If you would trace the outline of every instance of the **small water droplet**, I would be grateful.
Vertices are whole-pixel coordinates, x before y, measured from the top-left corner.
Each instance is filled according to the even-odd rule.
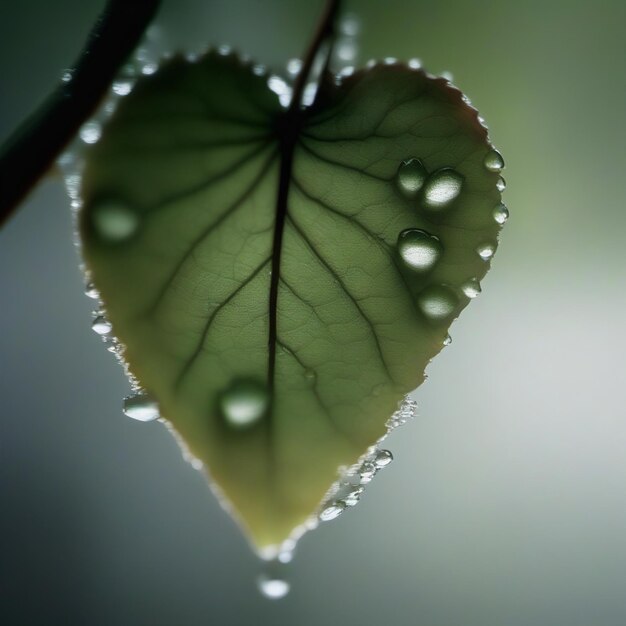
[[[268,85],[269,89],[278,95],[280,104],[284,107],[288,107],[291,101],[292,95],[292,87],[280,77],[273,74],[268,80]]]
[[[287,71],[289,75],[293,77],[297,76],[300,72],[302,68],[302,60],[297,58],[292,58],[287,63]]]
[[[451,345],[452,341],[452,337],[448,334],[446,334],[446,336],[443,341],[443,345],[446,346],[447,346]]]
[[[503,192],[506,188],[506,182],[505,180],[501,175],[496,182],[496,187],[498,191]]]
[[[499,224],[504,224],[507,220],[509,216],[509,212],[507,208],[504,204],[500,203],[493,210],[493,217],[495,221]]]
[[[454,79],[453,76],[453,74],[449,71],[445,71],[441,73],[441,78],[442,78],[450,83],[452,83]]]
[[[111,323],[103,316],[99,315],[93,320],[92,325],[92,330],[100,335],[106,335],[110,333],[112,329]]]
[[[421,60],[416,58],[413,58],[408,61],[408,66],[412,69],[416,70],[421,68],[422,64]]]
[[[222,416],[229,425],[239,429],[250,427],[261,419],[265,414],[268,408],[270,398],[269,393],[265,385],[253,379],[238,379],[233,381],[227,389],[222,392],[219,399],[219,405]]]
[[[397,184],[400,191],[404,196],[410,198],[415,197],[426,181],[427,176],[427,172],[421,160],[417,158],[411,158],[402,162],[399,167],[397,173]]]
[[[226,56],[230,55],[232,51],[232,47],[227,44],[223,44],[225,45],[220,45],[217,50],[218,54],[221,56]]]
[[[283,579],[268,576],[266,573],[259,576],[258,583],[258,588],[261,594],[265,597],[272,600],[276,600],[284,598],[289,593],[290,587],[289,582]]]
[[[118,81],[114,82],[112,88],[114,93],[120,96],[126,96],[131,92],[133,85],[132,81],[127,80]]]
[[[437,321],[444,320],[452,315],[458,305],[458,299],[454,291],[449,287],[445,285],[429,285],[418,295],[418,304],[423,314],[432,320]]]
[[[349,507],[356,506],[360,500],[360,497],[364,490],[363,486],[356,486],[351,489],[346,495],[343,499],[344,504]]]
[[[400,233],[397,244],[399,253],[402,259],[407,266],[414,270],[423,272],[432,269],[440,257],[443,252],[443,247],[440,241],[437,237],[419,229],[406,229]]]
[[[100,294],[99,293],[93,282],[88,282],[85,287],[85,295],[90,298],[93,299],[98,299]]]
[[[139,223],[138,215],[127,205],[118,201],[112,200],[106,200],[97,204],[92,208],[91,217],[92,223],[99,236],[104,240],[114,243],[125,241],[131,237],[137,230]]]
[[[88,144],[94,144],[100,139],[101,133],[101,125],[95,121],[91,121],[86,123],[81,127],[79,135],[82,141]]]
[[[341,20],[339,26],[340,33],[346,36],[350,37],[354,37],[359,33],[360,27],[360,23],[359,19],[355,14],[349,13],[344,16]]]
[[[495,252],[495,246],[490,243],[486,243],[478,246],[476,250],[478,254],[483,260],[487,261],[492,258]]]
[[[383,449],[384,450],[379,450],[374,458],[374,463],[376,467],[381,468],[385,467],[390,464],[393,460],[393,456],[391,451]]]
[[[279,562],[285,564],[290,563],[293,559],[293,552],[289,550],[285,550],[280,552],[277,558]]]
[[[445,208],[453,202],[459,195],[463,186],[464,178],[462,175],[452,168],[442,168],[432,173],[425,182],[423,189],[424,207],[430,210],[439,210]]]
[[[486,155],[484,159],[484,164],[485,168],[491,172],[499,173],[504,169],[505,165],[502,155],[495,149],[491,149]]]
[[[461,289],[465,296],[472,299],[478,296],[482,292],[481,287],[478,279],[474,277],[468,280],[461,285]]]
[[[369,483],[374,477],[377,471],[377,467],[372,463],[366,460],[361,466],[359,470],[360,483],[365,484]]]
[[[336,51],[336,55],[339,60],[345,62],[352,62],[356,58],[358,49],[354,40],[350,39],[346,39],[340,41],[337,46]]]
[[[340,501],[336,501],[327,506],[320,512],[319,517],[320,521],[330,521],[336,519],[345,510],[346,506],[345,502]]]
[[[63,72],[61,77],[61,81],[64,83],[70,83],[73,78],[74,70],[72,69],[68,69]]]
[[[124,399],[123,407],[123,411],[126,416],[141,422],[148,422],[156,420],[160,417],[158,403],[152,397],[147,394],[140,393],[135,395],[129,396]]]

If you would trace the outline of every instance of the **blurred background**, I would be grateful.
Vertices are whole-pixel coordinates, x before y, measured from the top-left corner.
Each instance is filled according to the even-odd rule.
[[[0,622],[9,625],[135,626],[379,624],[430,626],[623,626],[626,622],[626,329],[626,149],[626,2],[443,0],[439,2],[364,0],[345,4],[361,24],[356,63],[375,57],[420,58],[430,72],[450,71],[484,117],[507,163],[505,201],[512,213],[482,294],[452,327],[453,342],[428,369],[429,379],[414,395],[420,406],[417,418],[389,438],[396,461],[369,486],[360,506],[304,537],[286,573],[293,591],[280,603],[263,599],[254,587],[261,565],[197,473],[183,461],[176,443],[161,425],[136,423],[121,414],[121,400],[129,388],[121,370],[90,329],[92,302],[84,297],[68,201],[60,179],[50,178],[40,185],[0,236]],[[55,84],[76,55],[104,2],[87,0],[1,2],[0,7],[0,135],[3,139]],[[301,54],[323,4],[319,1],[165,1],[157,21],[166,48],[197,48],[206,43],[228,43],[276,69]]]

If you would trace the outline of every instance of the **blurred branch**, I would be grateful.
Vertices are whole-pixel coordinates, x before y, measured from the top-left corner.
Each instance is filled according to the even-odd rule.
[[[61,83],[56,89],[18,128],[0,148],[0,227],[6,222],[29,192],[50,167],[63,148],[76,134],[83,123],[93,112],[106,92],[122,64],[126,62],[160,5],[160,0],[109,0],[104,10],[93,27],[84,48],[70,73],[70,80]]]

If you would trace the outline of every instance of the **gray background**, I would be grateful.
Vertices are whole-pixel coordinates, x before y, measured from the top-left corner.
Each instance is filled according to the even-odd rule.
[[[0,235],[0,623],[25,625],[376,624],[435,626],[622,626],[626,621],[626,414],[623,397],[625,377],[626,163],[624,119],[626,108],[626,3],[575,0],[398,2],[374,0],[349,5],[362,19],[361,61],[373,56],[421,57],[431,71],[449,70],[488,121],[493,139],[507,159],[505,200],[512,212],[483,292],[452,328],[453,342],[429,367],[429,380],[414,394],[420,406],[418,419],[396,432],[389,443],[397,460],[371,484],[360,506],[304,538],[288,573],[294,589],[286,600],[271,604],[256,593],[254,582],[260,566],[242,537],[161,425],[135,423],[121,416],[120,403],[129,388],[120,369],[89,328],[92,302],[83,296],[68,201],[59,178],[45,180]],[[93,1],[0,1],[0,132],[3,138],[57,81],[78,50],[102,3]],[[276,67],[301,51],[322,4],[280,1],[165,2],[159,19],[167,45],[228,42]]]

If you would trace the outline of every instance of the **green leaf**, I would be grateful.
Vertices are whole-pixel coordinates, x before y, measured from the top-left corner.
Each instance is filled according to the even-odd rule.
[[[449,83],[401,64],[379,65],[336,83],[327,76],[314,106],[289,117],[264,79],[235,58],[210,53],[194,64],[176,57],[154,75],[142,79],[105,126],[102,139],[88,151],[82,189],[84,205],[79,218],[84,257],[132,376],[158,403],[161,415],[171,424],[193,456],[201,460],[256,548],[280,544],[317,509],[341,466],[350,466],[386,432],[386,422],[405,395],[423,382],[425,366],[442,347],[450,322],[460,313],[488,268],[500,225],[493,214],[500,201],[497,157],[475,112]]]

